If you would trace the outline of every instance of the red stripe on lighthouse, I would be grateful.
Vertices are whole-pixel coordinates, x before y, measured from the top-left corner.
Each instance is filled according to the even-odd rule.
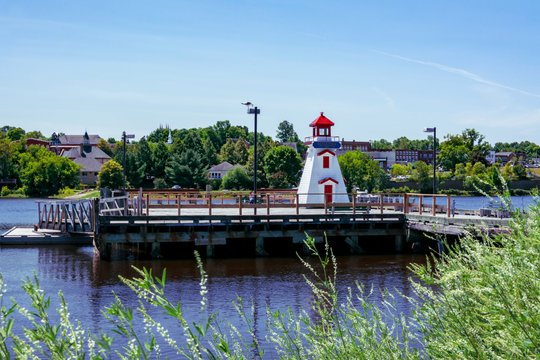
[[[322,151],[317,154],[317,156],[320,156],[325,154],[326,153],[332,154],[333,156],[337,155],[335,153],[327,149],[326,149]]]
[[[331,181],[335,183],[335,184],[339,184],[337,183],[339,182],[334,179],[330,177],[323,179],[318,182],[320,184],[322,184],[328,181]]]

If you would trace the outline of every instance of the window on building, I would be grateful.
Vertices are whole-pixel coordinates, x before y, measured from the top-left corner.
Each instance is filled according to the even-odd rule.
[[[329,157],[327,156],[323,156],[323,168],[329,168]]]

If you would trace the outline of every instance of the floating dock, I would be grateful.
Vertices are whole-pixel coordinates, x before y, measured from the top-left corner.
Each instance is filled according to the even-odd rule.
[[[32,228],[26,227],[13,227],[5,233],[0,236],[0,245],[51,245],[55,244],[72,245],[92,245],[93,238],[93,234],[73,234],[56,230],[38,229],[37,231]]]

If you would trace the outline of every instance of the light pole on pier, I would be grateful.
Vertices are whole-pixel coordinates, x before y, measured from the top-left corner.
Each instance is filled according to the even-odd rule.
[[[135,135],[131,134],[126,134],[126,132],[124,130],[122,134],[123,146],[123,189],[125,192],[126,188],[126,139],[131,139],[135,138]]]
[[[433,133],[433,194],[437,194],[436,183],[436,127],[432,127],[434,128],[425,128],[424,131],[425,132],[429,133]]]
[[[257,115],[260,114],[260,109],[252,104],[252,103],[248,101],[241,104],[247,106],[247,114],[254,114],[254,178],[253,182],[254,204],[254,214],[257,215],[257,157]]]

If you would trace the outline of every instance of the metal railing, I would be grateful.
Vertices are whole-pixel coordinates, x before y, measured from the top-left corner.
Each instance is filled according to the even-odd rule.
[[[256,200],[251,198],[249,192],[237,191],[203,192],[194,190],[129,190],[128,204],[134,215],[153,215],[176,212],[177,216],[190,214],[189,209],[207,209],[207,214],[212,215],[218,209],[236,209],[238,215],[250,214],[250,209],[256,208],[266,211],[266,216],[280,209],[293,209],[296,214],[323,210],[325,215],[336,211],[347,212],[364,212],[368,213],[372,211],[408,214],[412,213],[448,216],[452,216],[451,195],[439,195],[408,193],[404,194],[396,193],[367,194],[361,193],[334,193],[330,194],[318,193],[298,193],[294,190],[263,190],[258,193]],[[337,198],[341,201],[333,201]]]

